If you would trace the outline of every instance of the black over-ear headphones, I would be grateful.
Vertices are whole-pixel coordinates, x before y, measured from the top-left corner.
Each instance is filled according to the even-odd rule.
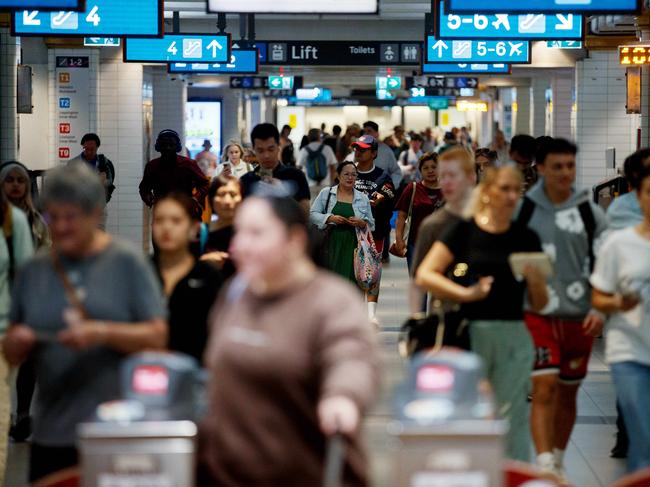
[[[183,149],[181,141],[179,134],[175,130],[167,129],[160,132],[157,137],[154,149],[157,152],[161,152],[159,143],[161,138],[169,137],[175,139],[176,143],[176,153],[180,153]]]

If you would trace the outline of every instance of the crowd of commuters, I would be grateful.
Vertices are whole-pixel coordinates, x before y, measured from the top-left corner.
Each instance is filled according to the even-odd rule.
[[[478,147],[465,127],[443,133],[430,129],[417,134],[398,127],[381,140],[378,123],[368,121],[326,133],[326,126],[311,129],[300,151],[290,137],[292,128],[263,123],[252,129],[249,149],[231,140],[218,158],[208,140],[195,160],[182,156],[181,136],[170,129],[158,134],[155,149],[161,155],[146,165],[139,190],[143,202],[151,208],[153,254],[148,258],[103,230],[107,204],[115,188],[115,167],[99,150],[101,142],[95,133],[84,136],[83,153],[67,166],[49,171],[38,199],[27,167],[14,161],[0,165],[0,218],[5,238],[0,240],[0,306],[4,307],[0,424],[18,442],[31,436],[29,479],[32,483],[79,461],[74,427],[92,416],[99,404],[118,397],[118,370],[123,356],[149,348],[188,354],[209,371],[207,420],[201,426],[199,485],[291,485],[296,478],[307,485],[319,485],[328,438],[337,433],[346,435],[345,485],[367,485],[366,463],[360,440],[360,424],[378,389],[376,334],[382,259],[375,263],[377,278],[368,286],[357,275],[357,256],[362,238],[408,262],[410,312],[421,313],[440,305],[453,306],[460,318],[452,323],[470,337],[464,347],[481,356],[500,416],[508,420],[507,457],[530,462],[532,439],[539,468],[562,479],[564,454],[576,419],[576,396],[587,369],[594,338],[607,331],[607,353],[619,402],[621,436],[629,435],[628,467],[631,472],[650,465],[650,418],[643,403],[650,385],[650,265],[644,256],[650,255],[650,149],[629,156],[624,168],[631,192],[614,201],[606,216],[585,191],[575,190],[577,146],[563,139],[517,135],[508,143],[499,130],[491,147]],[[16,382],[17,407],[10,423],[9,365],[20,367]],[[536,257],[516,272],[512,257],[532,254]],[[6,462],[6,442],[2,442],[0,465]]]

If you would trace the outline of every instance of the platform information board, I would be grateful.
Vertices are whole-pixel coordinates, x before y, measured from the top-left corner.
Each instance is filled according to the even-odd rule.
[[[507,64],[463,64],[435,63],[426,63],[422,65],[422,73],[425,74],[509,74],[511,71],[511,66]]]
[[[633,13],[641,10],[641,0],[529,0],[525,1],[517,0],[448,0],[448,11],[454,13],[474,13],[478,12],[485,13],[557,13],[561,12],[582,13]]]
[[[124,62],[147,62],[160,63],[183,62],[208,63],[218,63],[227,62],[230,58],[230,34],[219,34],[215,35],[205,34],[168,34],[159,39],[136,39],[126,38],[124,44]]]
[[[525,64],[530,63],[530,41],[495,40],[489,41],[461,40],[446,40],[437,39],[433,36],[427,36],[427,44],[426,61],[430,63],[435,62],[457,63],[461,62],[470,63],[494,63]]]
[[[84,0],[0,0],[0,10],[26,9],[27,8],[45,10],[60,10],[64,9],[69,10],[82,10],[84,5]]]
[[[581,40],[583,36],[583,16],[571,13],[559,13],[551,15],[526,13],[518,15],[508,14],[451,14],[445,13],[445,2],[440,1],[436,23],[436,36],[441,39],[509,39],[532,40]]]
[[[179,73],[218,74],[222,73],[227,74],[257,74],[259,67],[259,55],[257,49],[232,49],[230,62],[226,63],[214,63],[210,64],[198,63],[171,63],[169,66],[169,73]]]
[[[163,0],[87,0],[85,10],[81,12],[66,11],[46,12],[36,9],[17,11],[13,15],[12,34],[23,36],[48,36],[59,37],[63,36],[146,37],[160,37],[163,32]]]

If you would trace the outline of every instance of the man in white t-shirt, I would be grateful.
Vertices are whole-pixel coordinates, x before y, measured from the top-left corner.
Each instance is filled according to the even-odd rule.
[[[321,189],[326,186],[331,186],[335,180],[335,170],[338,163],[336,156],[330,147],[322,141],[322,134],[320,129],[310,129],[307,136],[309,143],[300,150],[297,162],[297,166],[305,172],[312,196],[318,195]]]

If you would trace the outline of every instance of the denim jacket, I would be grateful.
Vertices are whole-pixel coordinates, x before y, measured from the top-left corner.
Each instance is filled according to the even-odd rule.
[[[332,214],[332,210],[337,202],[337,197],[338,185],[330,187],[324,188],[313,202],[310,213],[310,221],[320,229],[324,229],[327,225],[326,221]],[[368,197],[363,193],[355,189],[353,191],[353,200],[352,204],[355,217],[359,218],[367,222],[371,232],[375,227],[375,222],[372,213],[372,209]],[[330,194],[329,201],[327,204],[328,194]]]

